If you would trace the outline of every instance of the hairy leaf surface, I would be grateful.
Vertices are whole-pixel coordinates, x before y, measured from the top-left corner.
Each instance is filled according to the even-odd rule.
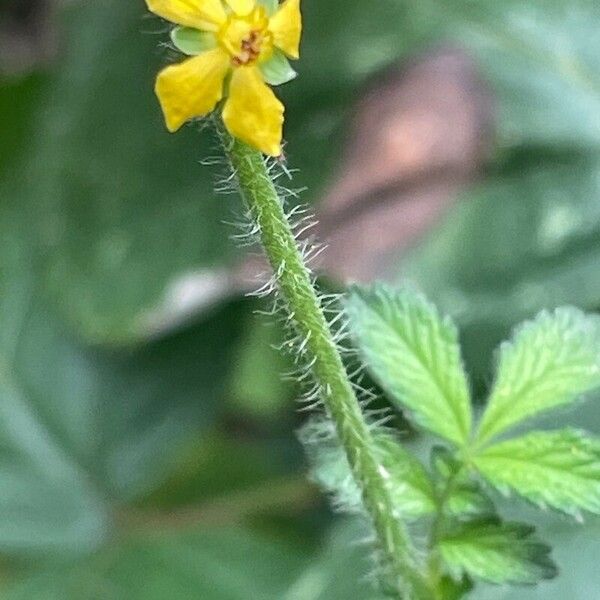
[[[541,506],[547,506],[575,515],[584,510],[600,514],[600,441],[576,430],[566,430],[547,432],[534,432],[521,437],[496,444],[486,449],[474,459],[474,463],[482,475],[497,488],[503,491],[512,491]]]
[[[440,550],[443,558],[452,574],[457,577],[465,573],[473,577],[496,583],[510,583],[531,584],[556,576],[557,570],[549,556],[550,548],[532,536],[533,528],[519,523],[502,523],[493,521],[464,524],[441,541]]]
[[[574,308],[561,308],[551,313],[543,312],[534,320],[526,323],[517,329],[512,341],[501,345],[497,376],[488,405],[483,416],[478,435],[480,441],[488,440],[518,423],[545,411],[573,402],[582,394],[600,386],[600,320],[595,316],[588,316]]]
[[[369,289],[354,289],[347,303],[347,308],[354,335],[366,362],[374,376],[394,401],[403,408],[408,408],[417,424],[458,445],[464,444],[469,438],[471,427],[471,407],[467,380],[461,361],[457,330],[449,318],[442,318],[434,307],[420,295],[408,290],[396,292],[382,286]]]

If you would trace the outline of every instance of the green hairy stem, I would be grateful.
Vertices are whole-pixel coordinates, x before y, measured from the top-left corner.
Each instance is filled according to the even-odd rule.
[[[320,388],[322,400],[329,415],[333,420],[354,476],[362,492],[363,502],[373,524],[383,556],[384,567],[400,597],[408,599],[427,600],[435,597],[419,567],[412,542],[402,521],[397,517],[386,479],[386,472],[381,467],[374,453],[373,437],[363,414],[323,311],[308,268],[305,263],[262,155],[242,142],[230,136],[219,121],[217,127],[223,147],[236,177],[241,195],[258,227],[264,251],[277,278],[279,289],[298,333],[305,340],[313,377]]]

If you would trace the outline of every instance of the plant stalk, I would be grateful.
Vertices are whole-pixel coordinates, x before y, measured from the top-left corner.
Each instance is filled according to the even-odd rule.
[[[447,521],[448,504],[456,489],[457,484],[462,473],[462,466],[450,475],[438,500],[438,505],[436,514],[432,522],[428,546],[429,552],[428,578],[431,586],[438,590],[443,576],[441,557],[437,549],[437,547],[442,537]]]
[[[413,545],[403,522],[399,519],[385,478],[386,474],[375,456],[373,436],[364,417],[326,319],[309,270],[304,261],[274,184],[269,174],[263,156],[256,150],[231,136],[225,129],[220,119],[216,119],[219,136],[236,178],[241,195],[258,227],[263,247],[298,334],[306,341],[306,350],[309,354],[312,373],[319,387],[325,408],[332,419],[356,481],[362,491],[363,502],[373,524],[383,556],[385,570],[399,597],[408,600],[431,600],[435,596],[420,568]]]

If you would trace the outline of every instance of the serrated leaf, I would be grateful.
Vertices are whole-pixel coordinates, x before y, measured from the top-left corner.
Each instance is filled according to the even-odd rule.
[[[548,519],[546,514],[545,523],[538,531],[553,549],[552,556],[559,568],[559,576],[551,581],[538,586],[521,587],[505,586],[501,588],[484,584],[478,586],[477,600],[595,600],[598,594],[598,554],[600,535],[600,523],[589,523],[584,527],[574,527],[572,523],[556,515],[552,519]],[[530,518],[529,510],[527,518]]]
[[[471,428],[471,406],[467,380],[461,361],[457,329],[449,318],[442,318],[434,307],[423,296],[408,290],[394,291],[381,285],[368,289],[354,288],[346,304],[347,310],[354,335],[366,363],[373,375],[394,401],[404,408],[408,408],[417,424],[460,446],[469,439]]]
[[[260,71],[267,82],[271,85],[276,86],[281,85],[293,80],[297,77],[297,72],[293,69],[284,53],[279,50],[275,49],[271,57],[265,62],[259,64]]]
[[[517,523],[501,523],[497,521],[485,521],[463,524],[445,537],[439,544],[440,552],[453,577],[459,578],[465,573],[475,578],[497,583],[534,584],[541,580],[556,577],[557,570],[549,555],[550,548],[532,536],[534,529],[529,526]]]
[[[171,34],[171,39],[176,48],[186,55],[197,55],[205,51],[215,48],[217,44],[216,37],[214,33],[206,31],[202,31],[189,27],[179,26],[172,29]]]
[[[490,446],[472,460],[474,464],[482,475],[493,485],[501,491],[513,491],[540,506],[548,506],[576,516],[582,510],[600,514],[600,441],[576,430],[567,429],[562,431],[536,432]]]
[[[397,510],[404,518],[417,518],[434,512],[436,504],[434,487],[431,478],[420,462],[403,448],[393,437],[385,434],[379,434],[374,437],[375,444],[374,451],[380,462],[380,472],[386,479],[390,493],[394,499]],[[330,423],[313,420],[305,425],[300,433],[300,438],[306,449],[312,465],[312,476],[323,488],[333,496],[335,505],[349,512],[354,513],[362,511],[361,493],[353,478],[346,456],[337,439]]]
[[[596,316],[587,316],[576,308],[558,308],[553,313],[543,312],[534,320],[521,325],[517,330],[512,341],[501,345],[497,375],[487,407],[482,418],[477,437],[480,442],[488,440],[518,423],[545,411],[573,402],[582,394],[600,386],[600,319]]]

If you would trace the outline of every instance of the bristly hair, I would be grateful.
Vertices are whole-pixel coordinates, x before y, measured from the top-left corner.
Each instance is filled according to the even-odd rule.
[[[305,424],[298,432],[298,437],[305,449],[311,465],[311,476],[329,495],[334,510],[360,518],[370,532],[368,542],[372,546],[377,539],[362,502],[362,493],[355,481],[343,448],[339,441],[334,423],[327,412],[322,398],[328,393],[314,378],[312,369],[317,358],[308,351],[309,338],[299,332],[294,323],[295,316],[280,293],[279,280],[285,265],[281,264],[273,272],[257,275],[260,285],[248,294],[265,300],[268,304],[257,312],[267,314],[279,322],[284,332],[284,340],[276,349],[290,356],[293,369],[281,376],[300,386],[299,411],[310,415]],[[375,436],[388,433],[386,426],[392,415],[389,409],[369,408],[377,395],[364,384],[365,370],[350,339],[348,319],[341,301],[341,294],[320,292],[312,267],[320,254],[325,251],[326,245],[318,242],[311,233],[317,222],[310,207],[299,202],[302,189],[293,190],[282,183],[291,181],[292,173],[287,167],[285,161],[269,158],[267,162],[268,173],[275,183],[276,189],[314,287],[318,294],[318,299],[338,351],[352,369],[348,374],[369,429]],[[237,245],[246,248],[260,248],[260,228],[246,208],[242,213],[237,215],[229,225],[237,230],[231,237]],[[219,179],[216,188],[219,194],[239,193],[235,173],[230,171]],[[385,568],[375,546],[372,553],[374,568],[372,577],[378,580],[385,579]],[[221,161],[210,159],[211,165],[223,165]]]

